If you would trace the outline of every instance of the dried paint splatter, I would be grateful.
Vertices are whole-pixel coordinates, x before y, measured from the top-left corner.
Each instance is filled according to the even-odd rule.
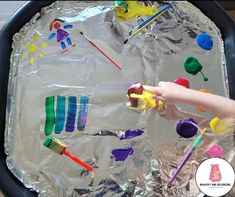
[[[45,42],[41,41],[41,39],[40,39],[38,34],[34,34],[34,35],[30,43],[31,44],[26,44],[26,48],[23,49],[23,51],[27,51],[22,54],[22,58],[26,58],[27,57],[29,58],[29,62],[32,64],[34,64],[37,60],[38,57],[43,59],[44,55],[42,52],[42,48],[46,47],[49,45]]]

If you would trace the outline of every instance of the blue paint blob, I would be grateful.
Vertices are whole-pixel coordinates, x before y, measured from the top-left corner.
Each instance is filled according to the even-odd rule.
[[[202,48],[206,50],[211,50],[213,46],[213,41],[211,37],[210,35],[209,37],[209,35],[205,33],[202,33],[198,35],[196,39],[197,44]]]
[[[129,128],[124,134],[120,136],[120,140],[129,139],[142,135],[144,131],[143,131],[139,129],[131,131]]]
[[[66,46],[64,42],[63,42],[60,43],[63,50],[64,48],[65,50]]]
[[[72,42],[70,38],[67,38],[66,40],[69,45],[72,45]]]
[[[197,123],[192,119],[184,119],[186,120],[181,120],[177,123],[176,127],[176,131],[181,137],[186,138],[190,138],[197,134],[198,129],[196,125]]]
[[[133,154],[134,153],[134,149],[130,147],[126,148],[124,148],[114,149],[112,150],[112,154],[114,157],[116,162],[117,161],[125,161],[128,157],[128,156]]]
[[[64,29],[69,29],[73,28],[73,25],[66,25],[65,24]]]
[[[51,36],[48,37],[48,40],[50,40],[54,38],[56,34],[57,33],[53,33],[49,35]]]

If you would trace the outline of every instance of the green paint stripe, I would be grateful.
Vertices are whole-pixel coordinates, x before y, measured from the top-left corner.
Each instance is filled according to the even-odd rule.
[[[53,96],[48,96],[50,97],[46,97],[45,104],[46,120],[45,122],[44,133],[46,136],[50,135],[52,133],[55,121],[55,114],[54,105],[55,97]]]

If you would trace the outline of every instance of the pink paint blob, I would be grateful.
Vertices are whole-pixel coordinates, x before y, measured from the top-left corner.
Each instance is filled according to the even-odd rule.
[[[218,144],[214,144],[214,145],[208,147],[206,151],[206,154],[208,158],[215,157],[223,158],[222,157],[224,156],[224,152],[223,148],[219,145]]]

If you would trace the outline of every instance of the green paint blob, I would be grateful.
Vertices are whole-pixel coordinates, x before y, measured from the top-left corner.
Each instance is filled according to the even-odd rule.
[[[43,145],[47,147],[51,147],[50,146],[52,142],[52,139],[51,138],[47,138],[44,142]]]
[[[53,96],[48,96],[50,97],[46,97],[45,104],[46,120],[44,130],[45,135],[47,136],[51,134],[52,133],[55,121],[55,114],[54,105],[55,97]]]
[[[119,6],[124,8],[124,12],[128,12],[128,5],[126,1],[124,0],[116,0],[115,2],[115,6]]]
[[[186,71],[187,72],[193,75],[195,75],[202,70],[202,66],[198,61],[196,58],[192,57],[187,57],[184,61],[184,67]]]
[[[184,63],[184,67],[185,71],[193,75],[196,75],[199,71],[202,74],[203,78],[204,81],[208,81],[208,78],[205,76],[204,75],[201,70],[202,70],[203,67],[202,66],[196,58],[192,57],[187,57],[186,59],[185,57]]]

